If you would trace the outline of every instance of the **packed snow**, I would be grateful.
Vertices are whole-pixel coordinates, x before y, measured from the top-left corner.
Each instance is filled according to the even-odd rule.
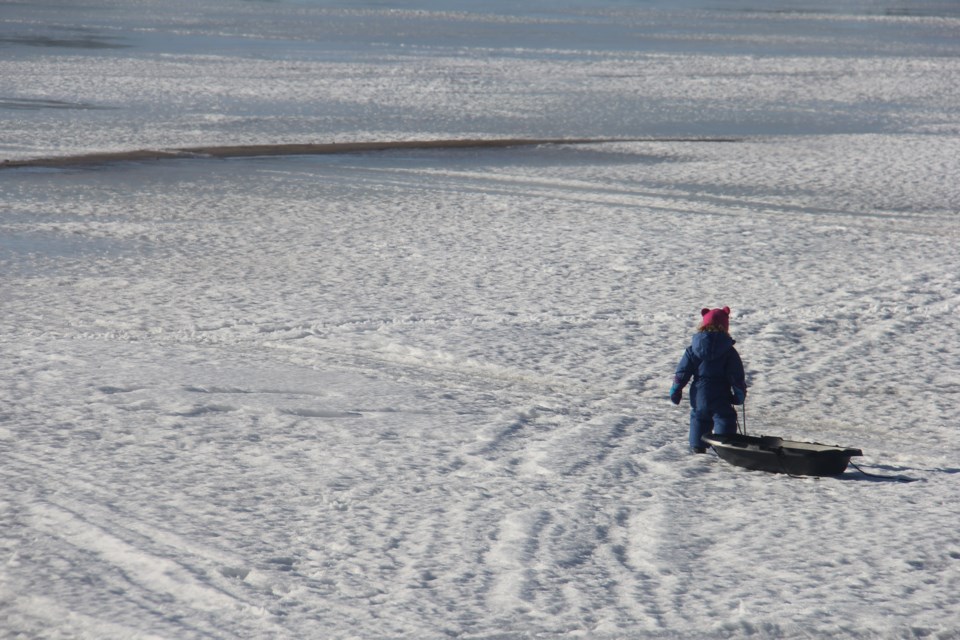
[[[501,138],[598,138],[608,142],[233,159],[202,158],[0,170],[0,365],[0,638],[390,638],[500,640],[571,638],[960,638],[960,528],[958,522],[960,367],[960,117],[960,6],[948,0],[595,2],[387,3],[92,0],[77,7],[43,0],[0,7],[0,160],[69,157],[95,152],[222,145]],[[843,476],[817,479],[749,471],[687,450],[688,409],[667,400],[673,372],[704,305],[732,307],[731,331],[747,368],[750,395],[740,425],[747,431],[863,449]]]

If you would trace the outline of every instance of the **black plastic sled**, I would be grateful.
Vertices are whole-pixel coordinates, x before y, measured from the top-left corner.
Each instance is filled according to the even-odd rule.
[[[702,436],[702,440],[712,446],[720,458],[727,462],[747,469],[801,476],[840,476],[846,469],[851,457],[864,455],[860,449],[848,448],[805,442],[787,440],[772,436],[750,436],[738,434],[724,435],[711,434]]]

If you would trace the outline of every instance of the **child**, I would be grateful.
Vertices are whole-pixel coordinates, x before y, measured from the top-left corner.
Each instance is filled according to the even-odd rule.
[[[706,453],[706,447],[700,437],[713,432],[719,434],[735,434],[737,427],[737,414],[732,405],[744,403],[746,395],[745,373],[741,359],[734,346],[735,342],[728,334],[730,307],[719,309],[702,309],[698,330],[679,362],[670,392],[670,400],[679,406],[683,389],[692,377],[693,381],[690,388],[691,415],[690,420],[689,444],[693,453]]]

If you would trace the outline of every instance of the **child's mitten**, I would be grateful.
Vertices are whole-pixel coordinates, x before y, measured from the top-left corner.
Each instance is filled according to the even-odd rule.
[[[670,399],[675,405],[679,405],[681,401],[682,397],[682,388],[677,384],[673,384],[670,390]]]
[[[746,390],[742,388],[734,386],[733,389],[733,404],[738,405],[743,405],[745,401],[746,394]]]

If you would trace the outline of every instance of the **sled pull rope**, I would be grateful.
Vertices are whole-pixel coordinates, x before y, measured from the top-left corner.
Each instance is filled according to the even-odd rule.
[[[739,415],[737,415],[737,428],[738,432],[745,436],[747,435],[747,428],[746,405],[746,400],[745,398],[742,407],[743,420],[742,425],[739,419]]]
[[[745,396],[743,406],[743,435],[747,436],[747,419],[746,406],[747,402]]]

